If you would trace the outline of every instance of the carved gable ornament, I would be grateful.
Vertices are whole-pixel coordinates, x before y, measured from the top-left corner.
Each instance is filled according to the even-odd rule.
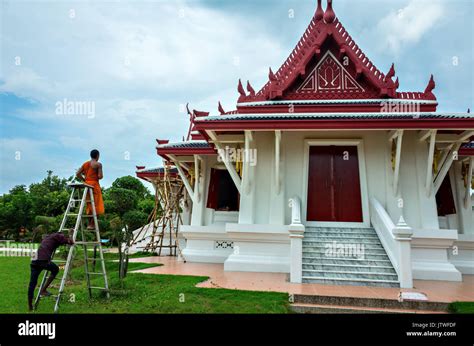
[[[338,60],[334,56],[329,50],[323,57],[297,90],[297,93],[333,92],[342,92],[346,91],[351,93],[358,92],[364,92],[365,90],[350,74]]]

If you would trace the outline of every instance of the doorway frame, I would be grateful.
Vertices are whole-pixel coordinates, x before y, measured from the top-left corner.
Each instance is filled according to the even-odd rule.
[[[365,228],[370,227],[370,215],[368,189],[367,180],[365,152],[363,139],[304,139],[304,146],[303,181],[303,194],[302,198],[303,208],[302,212],[303,222],[306,226],[313,227],[331,227],[354,228]],[[362,213],[362,222],[341,222],[319,221],[307,221],[307,199],[308,189],[309,167],[309,155],[311,146],[356,146],[357,148],[359,172]]]

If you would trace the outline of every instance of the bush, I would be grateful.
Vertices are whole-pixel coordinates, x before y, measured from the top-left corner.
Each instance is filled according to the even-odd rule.
[[[150,215],[153,210],[155,206],[155,202],[154,199],[144,199],[146,200],[141,200],[138,204],[138,209],[144,213],[148,215]]]
[[[128,231],[133,231],[139,228],[144,225],[147,221],[148,215],[141,211],[137,210],[133,210],[128,212],[123,215],[123,221],[128,227]]]
[[[122,188],[111,187],[108,191],[110,198],[115,205],[116,211],[119,215],[123,215],[127,212],[131,210],[135,209],[138,203],[138,196],[134,191]]]

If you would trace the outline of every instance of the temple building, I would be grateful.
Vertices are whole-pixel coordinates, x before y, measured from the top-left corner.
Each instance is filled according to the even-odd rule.
[[[428,76],[425,91],[401,92],[394,65],[386,74],[379,70],[352,38],[336,15],[329,0],[324,11],[320,0],[314,14],[296,46],[278,70],[269,70],[267,83],[257,92],[250,83],[237,82],[238,99],[235,110],[225,111],[219,102],[216,114],[189,109],[190,129],[186,140],[177,144],[158,139],[157,154],[174,165],[186,188],[187,220],[179,232],[186,239],[183,254],[189,262],[223,263],[226,271],[287,272],[291,282],[362,285],[413,288],[413,279],[462,281],[462,274],[474,274],[474,224],[472,190],[474,158],[474,117],[469,113],[438,113],[434,78]],[[152,173],[141,167],[137,174],[143,178]]]

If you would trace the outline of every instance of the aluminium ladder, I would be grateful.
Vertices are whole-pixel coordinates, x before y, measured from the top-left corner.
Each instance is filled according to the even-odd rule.
[[[101,242],[93,193],[93,186],[83,183],[73,183],[68,185],[72,190],[66,211],[63,217],[60,228],[60,232],[66,232],[72,229],[66,227],[69,219],[75,217],[75,225],[73,231],[72,239],[74,243],[69,247],[67,260],[60,262],[65,263],[58,294],[54,296],[56,300],[54,312],[58,312],[61,298],[65,288],[66,282],[74,260],[76,246],[82,246],[84,254],[84,264],[88,290],[90,299],[92,296],[92,290],[97,289],[105,291],[107,298],[109,298],[109,289],[102,247]],[[101,268],[101,272],[93,272],[89,271],[89,263],[88,246],[94,246],[94,249],[99,249]],[[34,307],[36,309],[41,299],[41,293],[50,275],[50,271],[45,271],[35,300]],[[101,275],[104,280],[104,287],[97,287],[91,286],[91,276]],[[83,221],[92,217],[94,220],[94,229],[87,229]],[[85,214],[86,206],[87,202],[91,204],[92,215]],[[87,240],[87,234],[91,233],[95,239],[91,241]],[[95,263],[97,259],[93,257],[93,266],[95,269]],[[81,241],[76,240],[80,232]],[[78,208],[75,206],[80,203]]]

